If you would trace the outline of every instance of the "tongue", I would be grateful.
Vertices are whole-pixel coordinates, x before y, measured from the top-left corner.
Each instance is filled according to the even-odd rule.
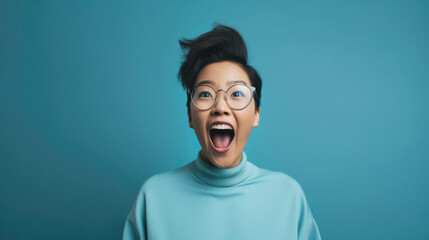
[[[215,146],[215,147],[220,148],[227,148],[231,141],[231,136],[228,134],[214,134],[212,141]]]

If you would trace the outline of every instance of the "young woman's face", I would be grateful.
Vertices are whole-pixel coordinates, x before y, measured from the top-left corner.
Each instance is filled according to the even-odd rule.
[[[204,160],[219,168],[231,168],[237,166],[240,162],[243,150],[253,127],[258,126],[259,118],[259,109],[255,109],[255,105],[253,97],[248,106],[240,110],[235,110],[229,107],[225,99],[225,91],[219,91],[217,101],[211,109],[202,111],[198,109],[191,103],[188,111],[189,125],[195,132],[202,149],[201,153]],[[208,85],[217,91],[221,89],[226,91],[232,84],[242,83],[251,87],[250,81],[246,73],[239,64],[228,61],[224,61],[210,64],[203,68],[198,75],[196,81],[195,86],[204,85]],[[213,130],[214,128],[221,129],[229,128],[230,126],[234,134],[224,134],[229,131],[217,130]]]

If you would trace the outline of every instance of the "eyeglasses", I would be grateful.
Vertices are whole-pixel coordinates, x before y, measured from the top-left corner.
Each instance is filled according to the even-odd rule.
[[[214,106],[217,101],[218,97],[218,92],[221,91],[225,92],[225,100],[230,108],[236,110],[240,110],[246,108],[250,103],[255,92],[255,87],[242,84],[234,84],[226,90],[220,89],[216,91],[211,87],[207,85],[201,85],[191,89],[188,89],[188,94],[190,94],[192,102],[195,107],[200,110],[206,110],[210,109]]]

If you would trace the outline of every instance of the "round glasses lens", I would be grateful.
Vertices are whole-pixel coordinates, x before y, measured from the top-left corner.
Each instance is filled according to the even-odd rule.
[[[212,107],[215,101],[216,96],[216,92],[211,87],[202,85],[197,87],[196,87],[193,92],[192,99],[193,104],[199,109],[204,110],[208,109]]]
[[[250,102],[252,98],[252,91],[247,86],[243,85],[235,85],[231,87],[230,87],[227,92],[227,101],[231,108],[236,109],[241,109],[246,107]]]

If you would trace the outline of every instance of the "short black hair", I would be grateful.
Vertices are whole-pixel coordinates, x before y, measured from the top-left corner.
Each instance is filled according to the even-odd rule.
[[[205,33],[194,39],[184,39],[178,41],[183,51],[185,60],[183,62],[178,73],[178,77],[182,85],[185,90],[193,88],[199,73],[204,67],[212,63],[224,61],[232,61],[241,65],[247,74],[253,87],[256,87],[256,93],[254,97],[256,109],[258,109],[260,105],[262,81],[256,70],[251,66],[247,64],[247,47],[241,35],[233,28],[223,25],[217,25],[210,31]],[[189,92],[187,95],[187,106],[189,109],[191,98]]]

